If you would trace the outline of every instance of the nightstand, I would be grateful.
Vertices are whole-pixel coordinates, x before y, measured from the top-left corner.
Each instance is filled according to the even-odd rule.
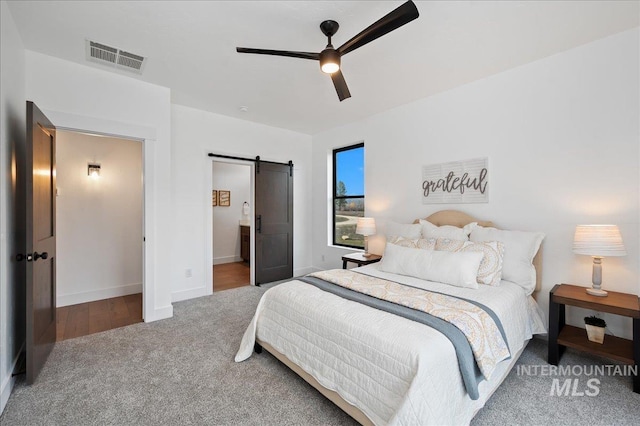
[[[640,304],[638,296],[630,294],[609,291],[608,297],[600,297],[587,294],[584,287],[566,284],[558,284],[551,290],[549,300],[549,329],[548,360],[549,364],[557,365],[562,354],[567,347],[591,353],[638,367],[640,363]],[[606,335],[603,345],[589,341],[584,328],[565,325],[565,309],[566,305],[574,306],[633,318],[633,341],[609,335]],[[636,373],[633,377],[633,389],[634,393],[640,393],[640,375]]]
[[[355,263],[359,266],[362,266],[378,262],[381,260],[382,256],[378,255],[372,254],[368,257],[364,257],[363,253],[357,252],[359,253],[353,253],[342,256],[342,260],[343,264],[342,269],[347,269],[347,262]]]

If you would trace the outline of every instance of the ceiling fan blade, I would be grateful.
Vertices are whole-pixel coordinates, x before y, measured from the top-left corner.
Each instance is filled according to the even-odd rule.
[[[247,53],[269,55],[282,56],[298,58],[315,60],[319,60],[319,53],[289,51],[287,51],[248,48],[237,47],[236,50],[239,53]]]
[[[413,1],[409,0],[352,38],[337,49],[340,54],[344,55],[404,25],[418,17],[419,13]]]
[[[334,73],[331,74],[331,78],[332,80],[340,101],[351,97],[350,93],[343,75],[340,69]]]

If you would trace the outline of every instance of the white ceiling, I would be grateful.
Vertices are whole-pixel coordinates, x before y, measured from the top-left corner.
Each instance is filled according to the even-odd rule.
[[[9,7],[27,49],[89,66],[102,68],[170,88],[173,103],[310,134],[341,125],[571,48],[639,25],[639,1],[416,1],[420,18],[342,58],[342,69],[353,98],[339,102],[330,78],[321,72],[316,61],[291,58],[235,53],[235,46],[318,52],[324,48],[326,39],[319,29],[320,22],[327,19],[337,20],[341,27],[332,42],[336,47],[404,2],[400,1],[193,1],[17,1],[9,1]],[[88,62],[85,58],[85,38],[149,57],[143,75],[131,74]],[[240,112],[239,106],[249,106],[249,112]]]

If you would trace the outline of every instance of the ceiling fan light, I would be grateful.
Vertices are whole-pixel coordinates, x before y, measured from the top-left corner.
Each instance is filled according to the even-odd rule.
[[[332,62],[327,62],[321,66],[321,69],[324,73],[331,74],[338,71],[340,69],[339,64]]]
[[[331,74],[337,72],[340,68],[340,54],[336,50],[331,47],[328,47],[320,53],[320,63],[321,69],[324,73]]]

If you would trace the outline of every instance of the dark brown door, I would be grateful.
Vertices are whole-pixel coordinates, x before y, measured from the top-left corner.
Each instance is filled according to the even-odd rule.
[[[56,246],[55,235],[55,191],[56,187],[55,170],[55,128],[42,112],[31,102],[27,102],[26,176],[27,181],[26,190],[26,286],[27,290],[26,315],[27,336],[26,341],[26,356],[27,362],[26,371],[28,384],[34,383],[55,343],[56,337],[56,299],[55,265],[56,259],[55,250]]]
[[[255,274],[256,284],[261,284],[293,277],[293,187],[292,166],[279,164],[265,163],[257,163],[255,172],[256,224],[255,238],[256,246]]]

